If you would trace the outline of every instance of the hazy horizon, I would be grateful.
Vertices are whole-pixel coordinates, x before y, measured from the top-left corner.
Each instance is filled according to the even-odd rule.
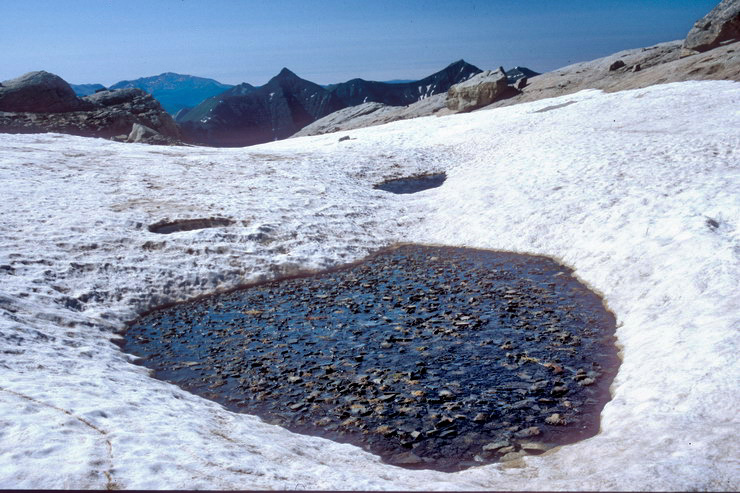
[[[32,70],[47,70],[74,84],[100,83],[108,87],[116,82],[172,72],[214,79],[227,84],[248,83],[261,86],[286,66],[302,78],[321,84],[337,83],[358,77],[370,80],[418,79],[434,73],[460,58],[482,69],[521,66],[542,72],[620,51],[683,38],[696,20],[713,8],[719,0],[604,0],[597,2],[574,0],[567,5],[541,0],[522,2],[460,0],[453,3],[436,0],[414,0],[398,4],[384,0],[372,2],[330,0],[312,3],[290,0],[270,2],[215,0],[207,3],[190,0],[164,0],[153,4],[142,0],[132,0],[124,4],[89,0],[10,0],[3,3],[4,26],[0,39],[7,48],[0,57],[0,80],[12,79]]]

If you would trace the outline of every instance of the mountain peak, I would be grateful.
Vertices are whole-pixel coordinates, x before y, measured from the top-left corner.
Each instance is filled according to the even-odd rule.
[[[297,78],[298,76],[293,72],[286,67],[283,67],[280,72],[279,71],[278,77],[283,78],[290,77]]]
[[[449,66],[448,64],[448,68],[453,67],[468,65],[468,63],[463,59],[459,59],[459,60],[452,62]]]

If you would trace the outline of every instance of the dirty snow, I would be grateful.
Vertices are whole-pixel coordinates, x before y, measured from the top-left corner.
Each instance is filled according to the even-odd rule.
[[[292,139],[243,149],[157,147],[59,135],[0,135],[0,352],[0,488],[421,489],[564,489],[737,490],[740,486],[737,437],[740,219],[740,84],[722,81],[677,83],[612,94],[593,91],[473,114],[423,118],[352,131],[350,141],[339,142],[337,134]],[[125,322],[150,307],[242,283],[355,260],[380,247],[401,241],[493,248],[550,255],[575,268],[577,276],[603,294],[618,320],[617,338],[624,357],[596,437],[537,456],[450,474],[394,468],[356,447],[291,433],[248,415],[236,414],[152,377],[112,342]],[[403,197],[372,189],[385,178],[443,171],[449,176],[442,187]],[[146,229],[158,221],[212,217],[234,219],[232,226],[158,235]]]

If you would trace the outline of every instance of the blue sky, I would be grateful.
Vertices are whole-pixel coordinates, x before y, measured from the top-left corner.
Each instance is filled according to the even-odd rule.
[[[426,76],[461,58],[483,69],[521,65],[539,71],[548,71],[574,62],[588,60],[622,50],[683,38],[694,22],[714,7],[720,0],[395,0],[332,0],[318,1],[302,0],[2,0],[0,11],[0,81],[34,70],[48,70],[73,83],[111,83],[170,71],[214,78],[225,83],[263,84],[285,65],[302,77],[323,84],[359,77],[372,80],[411,79]]]

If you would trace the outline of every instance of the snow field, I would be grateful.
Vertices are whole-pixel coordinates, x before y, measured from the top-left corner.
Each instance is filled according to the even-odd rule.
[[[593,91],[472,114],[421,118],[375,127],[237,149],[157,147],[59,135],[0,135],[0,233],[0,488],[413,489],[599,489],[726,490],[739,488],[737,432],[739,232],[740,83],[714,81],[677,83],[611,94]],[[623,359],[596,437],[537,456],[451,474],[395,468],[354,447],[291,433],[251,416],[236,414],[151,377],[111,342],[127,320],[156,305],[306,269],[318,269],[359,259],[373,250],[400,241],[503,249],[551,256],[575,268],[577,276],[603,295],[619,324],[617,335]],[[373,189],[371,185],[388,178],[444,170],[449,177],[442,187],[402,197]],[[237,221],[233,226],[160,235],[145,228],[156,221],[226,216]]]

